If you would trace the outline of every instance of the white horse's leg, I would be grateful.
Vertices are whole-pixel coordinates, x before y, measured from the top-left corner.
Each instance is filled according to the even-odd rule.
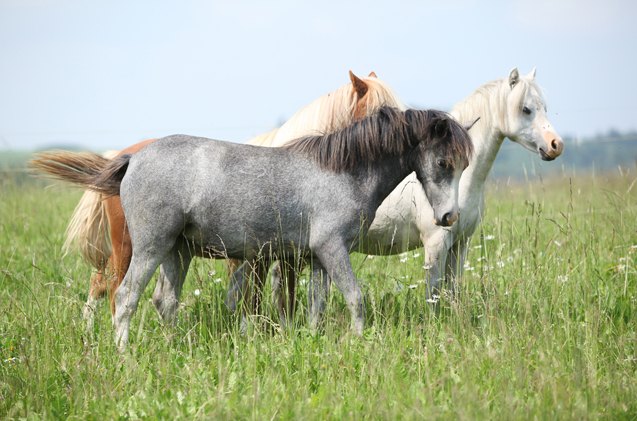
[[[162,263],[159,276],[156,287],[153,294],[153,302],[159,314],[164,322],[169,323],[173,323],[178,309],[181,291],[185,280],[192,257],[188,249],[180,245],[175,247],[173,250]]]
[[[312,247],[312,250],[319,259],[331,279],[336,285],[344,296],[347,305],[351,313],[351,327],[355,334],[362,335],[365,322],[365,307],[362,292],[358,284],[350,263],[348,250],[343,243],[335,241],[329,241],[322,244],[318,247]],[[327,289],[323,284],[323,288]]]
[[[440,295],[441,284],[444,278],[445,268],[448,252],[451,246],[451,233],[445,230],[439,229],[434,234],[423,240],[425,253],[425,268],[427,271],[426,277],[427,285],[427,299],[431,302],[437,302]]]
[[[236,311],[238,303],[240,303],[244,298],[247,292],[249,285],[249,273],[245,272],[250,269],[249,261],[245,261],[231,274],[230,281],[230,285],[226,296],[225,303],[229,310],[233,313]]]
[[[121,353],[126,349],[128,343],[130,323],[131,318],[136,309],[141,296],[150,279],[161,262],[163,255],[148,256],[141,253],[133,254],[131,263],[127,272],[121,284],[118,288],[115,294],[115,303],[116,309],[113,321],[116,345]]]
[[[458,282],[463,273],[464,265],[468,249],[468,240],[460,240],[451,247],[448,253],[446,265],[446,272],[445,278],[449,284],[452,293],[452,297],[456,298],[457,294]]]

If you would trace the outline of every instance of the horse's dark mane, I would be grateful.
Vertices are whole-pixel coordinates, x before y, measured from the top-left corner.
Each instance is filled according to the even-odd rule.
[[[287,144],[284,148],[305,153],[318,162],[322,167],[337,172],[351,170],[362,164],[375,161],[384,156],[394,156],[403,154],[422,141],[428,142],[428,146],[442,149],[442,154],[449,162],[459,157],[468,160],[472,152],[472,144],[465,130],[450,116],[446,113],[434,110],[411,110],[403,111],[390,107],[381,107],[377,112],[341,130],[328,134],[302,137]],[[449,130],[442,135],[435,135],[434,124],[444,120],[448,121]]]

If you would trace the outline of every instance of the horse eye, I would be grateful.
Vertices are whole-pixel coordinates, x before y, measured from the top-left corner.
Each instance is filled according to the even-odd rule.
[[[531,109],[527,108],[529,107],[524,106],[522,111],[523,111],[524,114],[529,115],[531,114]]]
[[[448,165],[447,161],[442,159],[438,159],[437,161],[437,165],[442,168],[447,168],[448,166]]]

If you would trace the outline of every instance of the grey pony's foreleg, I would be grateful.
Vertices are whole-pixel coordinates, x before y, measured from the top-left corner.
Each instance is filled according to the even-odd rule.
[[[346,304],[347,304],[351,314],[351,329],[358,335],[362,335],[365,322],[365,306],[362,292],[358,284],[350,263],[348,250],[345,245],[340,242],[330,241],[312,248],[312,250],[331,279],[344,296]],[[326,290],[325,281],[323,281],[321,289]],[[326,294],[318,298],[324,299]]]

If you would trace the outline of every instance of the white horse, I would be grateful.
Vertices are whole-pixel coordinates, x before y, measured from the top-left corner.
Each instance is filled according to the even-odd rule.
[[[368,233],[367,249],[362,251],[371,254],[391,254],[403,252],[424,245],[425,253],[425,266],[428,270],[427,281],[429,298],[436,299],[442,279],[454,282],[462,274],[469,241],[481,221],[484,208],[484,194],[485,182],[498,152],[506,137],[548,161],[556,158],[563,152],[563,141],[553,128],[547,117],[545,101],[540,88],[535,81],[535,69],[525,76],[520,76],[517,69],[513,69],[508,77],[483,85],[467,98],[455,106],[450,114],[462,124],[467,125],[480,118],[470,131],[475,150],[468,167],[463,173],[460,182],[459,196],[460,216],[458,222],[448,229],[434,226],[432,209],[418,185],[414,173],[405,179],[385,200],[378,210]]]
[[[484,207],[484,193],[485,183],[497,154],[505,138],[517,143],[548,161],[557,158],[563,151],[563,141],[553,128],[547,117],[544,97],[535,80],[535,69],[525,76],[520,76],[517,69],[513,69],[508,77],[485,84],[453,108],[451,115],[467,128],[478,118],[480,119],[469,130],[474,146],[474,153],[460,180],[459,197],[460,218],[451,228],[438,227],[434,223],[433,211],[412,172],[382,203],[368,232],[366,241],[362,242],[358,251],[373,255],[389,255],[404,252],[424,245],[428,300],[436,302],[439,298],[441,282],[445,279],[451,282],[453,291],[457,279],[462,273],[469,241],[482,219]],[[273,285],[281,284],[281,273],[273,270]]]

